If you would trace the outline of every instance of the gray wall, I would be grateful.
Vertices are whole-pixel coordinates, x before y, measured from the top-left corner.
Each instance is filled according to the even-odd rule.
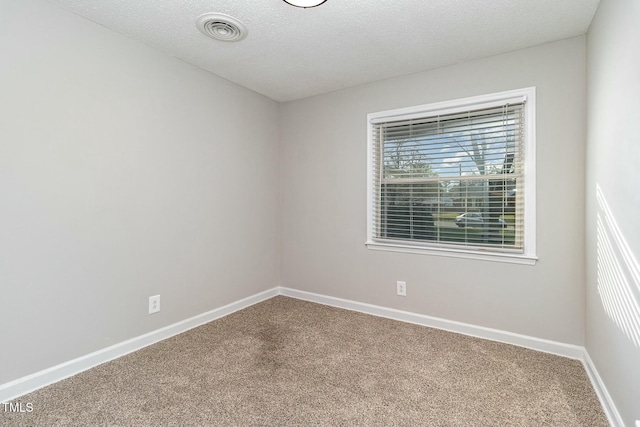
[[[640,45],[640,2],[633,0],[602,0],[588,34],[588,131],[586,203],[587,285],[586,348],[604,381],[621,414],[626,425],[633,426],[636,419],[640,420],[640,279],[638,260],[640,254],[640,191]]]
[[[281,284],[292,288],[375,304],[582,346],[584,337],[584,189],[586,75],[585,70],[585,37],[578,37],[493,57],[287,103],[282,108],[281,174],[282,202],[282,262]],[[373,251],[366,248],[366,113],[520,88],[537,86],[537,155],[538,159],[537,238],[539,261],[536,266],[527,266],[432,256]],[[408,297],[395,296],[395,280],[407,280]]]
[[[277,237],[279,105],[264,97],[216,77],[40,0],[0,0],[0,326],[0,384],[179,321],[275,286],[278,281]],[[149,317],[147,313],[148,296],[161,293],[162,311]]]
[[[580,37],[281,105],[38,0],[0,0],[0,323],[3,327],[0,356],[0,384],[193,316],[279,284],[290,287],[578,345],[585,344],[628,426],[640,417],[634,397],[640,395],[640,316],[636,310],[640,295],[636,256],[640,251],[638,140],[640,76],[640,3],[629,0],[603,0],[586,42]],[[366,113],[536,85],[538,100],[538,263],[536,267],[366,250]],[[148,295],[162,294],[162,311],[152,316],[146,315]],[[395,280],[408,281],[408,297],[395,297]],[[586,68],[588,72],[589,119],[586,123]],[[585,202],[585,139],[588,144]]]

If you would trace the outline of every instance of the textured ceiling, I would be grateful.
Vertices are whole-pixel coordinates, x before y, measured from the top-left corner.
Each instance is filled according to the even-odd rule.
[[[293,7],[279,0],[49,0],[80,15],[199,67],[279,101],[291,100],[497,54],[586,33],[600,0],[328,0],[318,8],[302,9]],[[225,13],[242,21],[248,29],[248,37],[240,42],[231,43],[213,40],[200,33],[194,24],[199,15],[209,12]]]

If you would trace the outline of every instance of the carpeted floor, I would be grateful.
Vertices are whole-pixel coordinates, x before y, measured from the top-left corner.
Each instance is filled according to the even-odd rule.
[[[339,309],[279,296],[19,398],[15,402],[32,403],[33,412],[8,414],[0,410],[0,425],[81,426],[99,425],[154,426],[164,425],[285,426],[293,425],[334,426],[608,426],[599,402],[580,362],[527,349]]]

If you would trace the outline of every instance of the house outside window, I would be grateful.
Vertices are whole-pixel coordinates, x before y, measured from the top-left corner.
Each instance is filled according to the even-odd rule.
[[[522,89],[439,103],[368,114],[368,238],[366,244],[371,249],[463,257],[528,264],[535,264],[535,88]]]

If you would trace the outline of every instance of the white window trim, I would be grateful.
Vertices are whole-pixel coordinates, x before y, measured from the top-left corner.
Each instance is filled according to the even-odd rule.
[[[520,89],[436,103],[372,113],[367,115],[367,240],[365,244],[369,249],[376,250],[452,257],[530,265],[535,265],[537,260],[536,249],[536,87]],[[435,244],[417,244],[374,241],[373,230],[374,215],[373,210],[373,165],[372,124],[386,121],[421,117],[434,111],[440,114],[446,114],[503,104],[510,101],[520,102],[525,98],[525,140],[524,185],[526,189],[524,197],[524,250],[522,254],[515,254],[494,252],[490,249],[460,249],[445,247],[439,247]]]

